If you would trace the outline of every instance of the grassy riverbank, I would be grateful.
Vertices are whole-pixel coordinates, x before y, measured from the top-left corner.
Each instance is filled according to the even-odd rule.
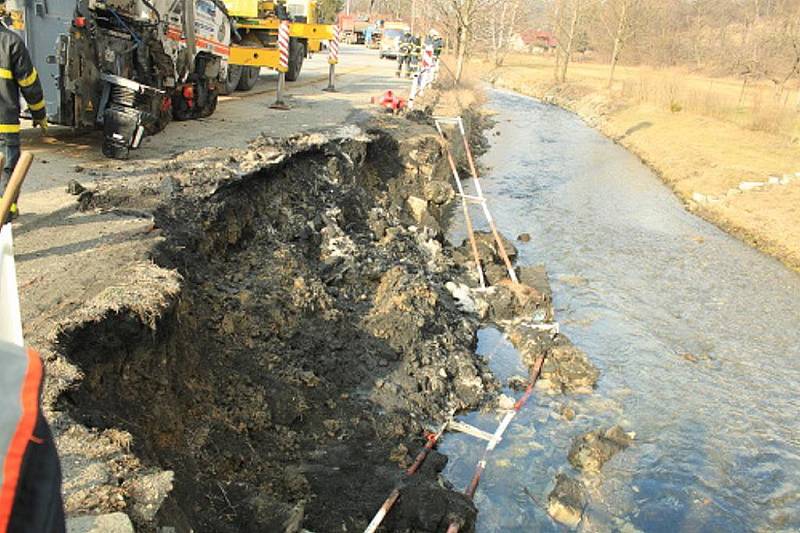
[[[800,92],[795,88],[778,96],[774,88],[766,84],[743,85],[737,80],[704,77],[675,69],[656,70],[644,67],[619,67],[613,88],[606,88],[608,67],[596,64],[576,64],[570,67],[567,84],[553,82],[553,67],[550,59],[531,56],[511,56],[503,67],[496,69],[485,63],[475,64],[498,86],[540,98],[572,110],[638,155],[659,174],[691,210],[795,269],[800,271],[800,174]],[[743,182],[762,182],[763,186],[741,185]]]

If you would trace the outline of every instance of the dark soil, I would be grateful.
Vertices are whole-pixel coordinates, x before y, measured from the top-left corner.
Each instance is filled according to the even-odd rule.
[[[442,421],[450,411],[475,409],[498,388],[483,362],[474,355],[476,319],[463,316],[443,284],[464,274],[440,239],[450,189],[437,140],[428,126],[405,123],[372,124],[367,130],[278,141],[260,138],[246,151],[191,154],[161,168],[143,171],[94,192],[85,209],[144,211],[154,215],[154,231],[164,235],[151,257],[158,267],[180,273],[180,286],[159,311],[149,315],[129,306],[108,310],[95,319],[66,328],[58,338],[62,353],[85,373],[78,387],[64,395],[60,405],[82,423],[97,429],[121,428],[133,435],[132,448],[150,469],[174,471],[174,487],[163,504],[151,491],[137,499],[135,490],[122,491],[126,510],[143,531],[170,525],[180,531],[351,531],[363,529],[424,441],[424,430]],[[473,505],[441,483],[433,466],[406,485],[389,529],[396,531],[435,531],[457,516],[465,522],[462,531],[471,531],[475,513]],[[422,198],[432,223],[416,220],[408,208],[408,196]]]

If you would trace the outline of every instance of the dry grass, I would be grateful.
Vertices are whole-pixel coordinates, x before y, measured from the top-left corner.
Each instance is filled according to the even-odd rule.
[[[649,67],[618,67],[615,76],[615,82],[611,91],[606,90],[608,66],[604,64],[588,63],[572,63],[568,75],[568,81],[588,87],[593,91],[606,92],[612,97],[630,104],[647,104],[672,112],[686,112],[725,121],[747,129],[775,134],[794,142],[800,141],[800,87],[796,83],[781,90],[770,81],[750,81],[746,83],[732,78],[712,78],[678,68],[656,69]],[[526,78],[538,82],[553,82],[552,58],[519,54],[509,56],[502,72],[524,72]],[[488,65],[484,63],[480,66],[485,69]]]
[[[644,67],[619,67],[613,88],[607,89],[608,65],[578,63],[571,66],[566,84],[555,84],[551,59],[527,55],[510,57],[505,67],[494,69],[484,62],[474,62],[472,66],[503,87],[553,101],[576,112],[635,153],[648,163],[679,196],[707,218],[800,271],[800,213],[798,205],[800,179],[788,185],[773,185],[742,194],[735,194],[741,181],[767,182],[770,176],[793,175],[800,171],[800,95],[797,86],[778,94],[770,82],[744,84],[734,79],[705,77],[680,69],[655,69]],[[694,203],[695,194],[714,198],[713,202]]]

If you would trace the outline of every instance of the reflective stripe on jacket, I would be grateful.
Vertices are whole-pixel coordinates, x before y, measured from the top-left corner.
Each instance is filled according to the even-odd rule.
[[[20,131],[19,119],[20,111],[20,91],[24,98],[34,119],[44,118],[46,114],[43,91],[38,74],[32,63],[27,49],[21,38],[15,33],[5,28],[0,26],[0,133],[16,133]]]
[[[0,340],[0,427],[0,532],[5,532],[8,527],[19,486],[20,476],[26,451],[31,441],[39,413],[39,397],[43,371],[40,357],[34,351]]]
[[[403,35],[399,42],[399,53],[404,56],[410,55],[413,49],[414,44],[413,40],[413,36],[409,35]]]

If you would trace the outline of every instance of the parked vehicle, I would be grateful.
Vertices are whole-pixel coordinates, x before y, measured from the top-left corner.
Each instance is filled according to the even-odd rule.
[[[410,31],[410,25],[400,22],[385,22],[383,28],[380,43],[379,53],[381,58],[397,58],[400,52],[400,40],[405,33]]]
[[[306,55],[321,49],[322,41],[332,38],[332,26],[315,24],[316,3],[308,0],[293,3],[290,10],[282,3],[253,0],[105,0],[48,1],[6,0],[6,7],[15,28],[26,40],[33,62],[41,77],[50,122],[75,128],[102,128],[104,132],[103,153],[109,157],[124,158],[141,143],[143,136],[160,132],[171,119],[185,120],[209,116],[215,111],[219,95],[235,90],[249,90],[255,85],[262,67],[279,68],[278,27],[283,20],[291,20],[288,81],[296,80]]]

